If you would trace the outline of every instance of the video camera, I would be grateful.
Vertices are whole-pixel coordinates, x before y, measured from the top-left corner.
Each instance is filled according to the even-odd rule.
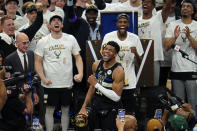
[[[13,73],[12,77],[8,79],[4,80],[4,84],[5,84],[7,90],[7,94],[8,98],[13,97],[18,97],[19,94],[23,93],[27,93],[31,91],[33,86],[34,85],[41,82],[40,78],[36,75],[35,74],[37,73],[33,72],[35,73],[21,74],[20,72],[16,72],[14,73]],[[31,86],[31,88],[24,89],[24,84],[27,84]]]
[[[181,108],[181,105],[184,104],[184,101],[180,98],[175,95],[172,91],[167,88],[165,89],[166,91],[166,93],[162,93],[158,95],[158,97],[160,101],[164,108],[168,110],[173,113],[175,113],[177,109]],[[167,92],[170,96],[169,98],[167,94]]]

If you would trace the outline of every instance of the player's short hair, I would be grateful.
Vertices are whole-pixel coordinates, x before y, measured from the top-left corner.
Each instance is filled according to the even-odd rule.
[[[115,49],[117,54],[120,50],[120,47],[117,42],[113,41],[109,41],[106,45],[106,46],[109,45],[113,46]]]

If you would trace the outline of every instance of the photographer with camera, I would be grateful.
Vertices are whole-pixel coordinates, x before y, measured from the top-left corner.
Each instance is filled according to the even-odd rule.
[[[173,126],[174,126],[180,130],[184,130],[188,129],[193,128],[196,122],[195,117],[196,119],[195,112],[192,108],[190,104],[185,103],[183,100],[176,96],[173,92],[166,88],[167,93],[162,93],[158,95],[158,97],[163,106],[164,110],[163,114],[162,119],[163,124],[165,125],[167,129],[173,130]],[[176,121],[180,121],[178,123],[174,122]],[[166,94],[169,93],[168,95]]]
[[[2,114],[3,119],[0,120],[0,130],[3,131],[26,131],[26,120],[25,115],[28,114],[32,114],[33,112],[33,106],[31,98],[31,92],[24,92],[24,94],[13,97],[12,94],[10,97],[8,94],[8,98],[1,112]],[[26,90],[31,87],[28,85],[24,85],[24,90]]]

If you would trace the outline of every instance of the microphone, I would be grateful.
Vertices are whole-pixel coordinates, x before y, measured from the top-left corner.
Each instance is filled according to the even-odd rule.
[[[180,46],[176,45],[177,44],[173,44],[172,43],[171,48],[181,53],[183,57],[186,56],[190,56],[188,54],[180,49]]]

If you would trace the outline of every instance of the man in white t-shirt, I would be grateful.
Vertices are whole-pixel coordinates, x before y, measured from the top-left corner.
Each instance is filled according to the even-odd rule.
[[[163,48],[164,59],[165,60],[160,62],[160,70],[159,85],[162,86],[166,86],[167,82],[168,78],[169,80],[169,75],[171,67],[172,61],[172,50],[167,51]],[[164,48],[164,41],[166,32],[166,28],[169,26],[170,22],[174,21],[178,19],[179,19],[179,10],[177,13],[176,1],[178,0],[170,0],[170,5],[169,14],[166,20],[161,29],[162,37],[162,45]],[[162,10],[161,10],[157,12],[157,15],[160,15],[161,19],[162,17]],[[163,8],[167,8],[165,7],[168,6],[166,2],[165,2],[163,6]]]
[[[138,35],[140,38],[141,39],[150,39],[154,40],[154,86],[158,86],[159,84],[160,66],[160,61],[163,61],[164,59],[162,43],[162,30],[163,25],[168,17],[168,11],[169,6],[165,6],[167,7],[163,9],[161,13],[163,15],[153,15],[152,12],[155,6],[155,0],[143,0],[142,3],[143,13],[142,17],[139,18],[138,25]],[[167,0],[166,3],[167,5],[171,4],[171,0]]]
[[[154,75],[153,80],[154,82],[152,87],[150,91],[151,94],[146,96],[147,111],[147,115],[145,115],[149,118],[152,118],[154,115],[156,109],[161,108],[162,108],[158,103],[157,94],[154,93],[154,90],[157,90],[159,85],[160,67],[160,62],[164,60],[163,50],[162,41],[162,30],[161,30],[168,16],[169,10],[168,8],[170,7],[169,4],[171,4],[170,0],[166,0],[166,4],[169,5],[162,9],[161,15],[153,15],[152,12],[155,6],[155,0],[142,0],[142,6],[143,12],[142,17],[139,18],[138,25],[138,36],[142,39],[152,39],[154,42],[154,66],[151,68],[154,68]]]
[[[197,104],[197,98],[196,91],[197,93],[196,74],[197,68],[196,64],[186,59],[189,59],[193,61],[197,60],[196,54],[197,50],[197,22],[193,20],[192,19],[192,15],[193,15],[195,11],[195,7],[190,0],[184,0],[181,7],[181,11],[182,19],[171,22],[167,29],[165,39],[165,49],[168,50],[171,48],[174,48],[172,55],[172,64],[170,77],[172,80],[172,88],[175,94],[179,97],[184,100],[187,100],[191,105],[193,109]],[[185,52],[186,54],[180,52],[179,49]]]
[[[142,47],[141,42],[138,36],[134,34],[127,31],[129,27],[129,16],[126,14],[123,13],[118,15],[116,25],[118,29],[119,30],[115,31],[109,33],[105,35],[103,40],[102,45],[105,45],[108,41],[112,41],[112,40],[118,43],[120,47],[120,50],[117,57],[116,58],[117,61],[121,63],[124,69],[125,73],[125,79],[122,97],[121,98],[123,104],[123,108],[125,108],[128,113],[134,113],[135,109],[135,105],[136,101],[134,95],[136,87],[136,79],[135,68],[135,64],[138,64],[138,66],[141,62],[141,57],[144,52]]]
[[[62,130],[67,131],[68,126],[69,122],[69,106],[71,103],[72,98],[72,94],[71,89],[73,85],[73,73],[72,55],[74,55],[78,72],[74,77],[75,82],[81,82],[83,75],[83,64],[82,59],[79,53],[80,52],[80,48],[75,38],[71,35],[66,34],[62,32],[63,25],[61,16],[55,15],[50,18],[49,25],[51,32],[50,34],[40,40],[39,41],[36,47],[35,54],[35,68],[42,81],[41,83],[44,88],[44,101],[46,104],[45,122],[47,131],[53,131],[53,114],[56,106],[61,104],[62,118],[61,116]]]

